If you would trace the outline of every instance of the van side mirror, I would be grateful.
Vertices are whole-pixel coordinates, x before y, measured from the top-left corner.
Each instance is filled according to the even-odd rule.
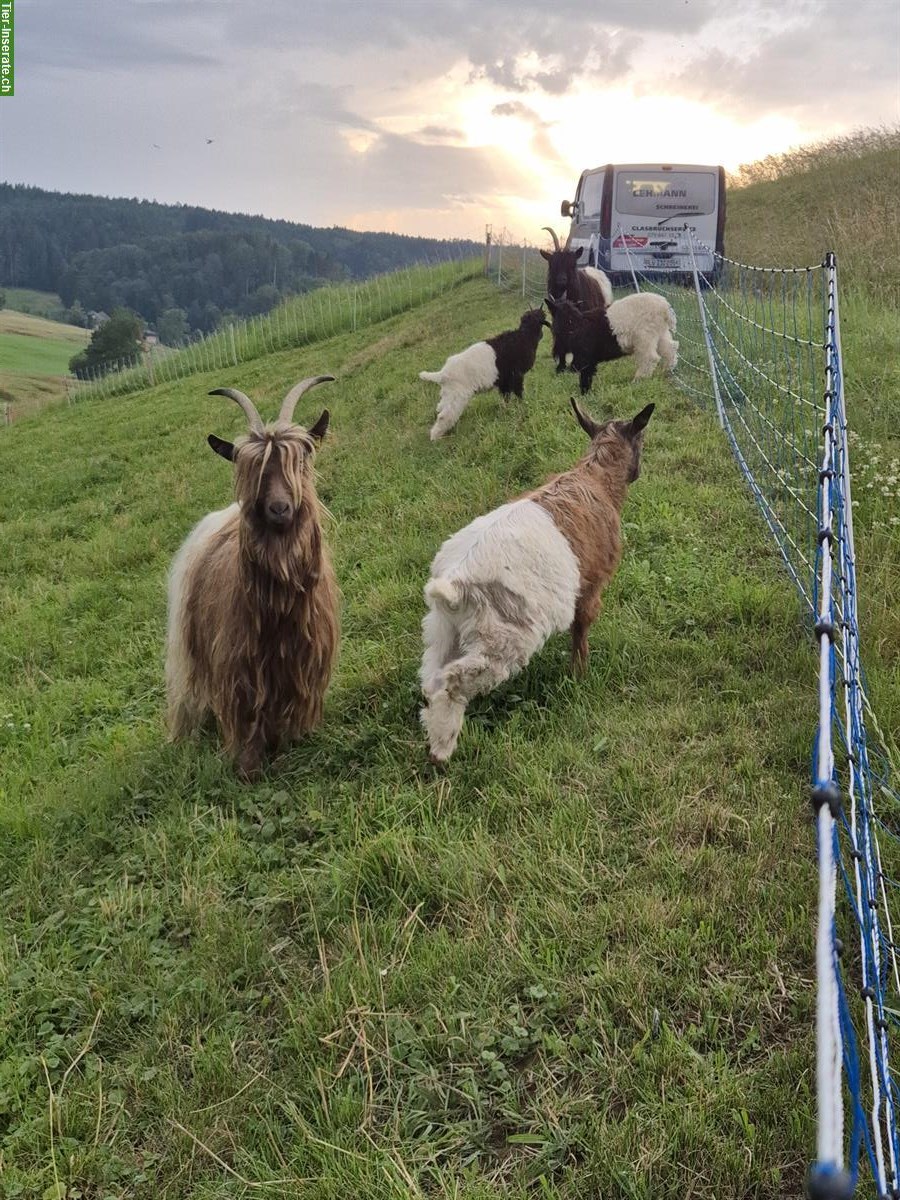
[[[572,204],[568,200],[564,200],[561,205],[561,215],[564,217],[568,217],[574,215],[574,209]]]

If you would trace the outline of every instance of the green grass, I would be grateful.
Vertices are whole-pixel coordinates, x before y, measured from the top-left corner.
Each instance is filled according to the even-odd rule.
[[[0,333],[0,370],[14,374],[45,375],[64,375],[68,373],[68,361],[77,350],[70,341],[58,341],[48,338],[40,338],[23,335]]]
[[[897,219],[896,197],[900,180],[900,130],[866,130],[854,137],[788,152],[742,169],[748,185],[729,189],[725,247],[728,256],[748,263],[783,266],[821,263],[826,250],[836,251],[844,289],[865,294],[895,308],[900,304],[900,223]]]
[[[87,331],[6,308],[0,311],[0,413],[11,420],[17,420],[65,397],[69,359],[88,342],[90,335]]]
[[[48,317],[63,306],[61,299],[56,293],[0,285],[0,289],[6,295],[6,307],[19,312],[42,317]]]
[[[457,260],[435,266],[415,266],[353,284],[329,285],[293,298],[260,317],[235,322],[177,350],[160,347],[135,367],[109,371],[81,385],[78,395],[83,400],[132,393],[165,380],[170,381],[215,368],[225,369],[292,347],[310,345],[342,332],[364,328],[389,316],[414,308],[482,272],[478,260]]]
[[[553,377],[546,341],[522,405],[479,396],[446,442],[427,441],[437,391],[415,377],[453,350],[514,320],[521,304],[478,279],[384,322],[141,393],[49,412],[0,437],[0,802],[3,922],[0,964],[0,1186],[8,1197],[53,1195],[58,1179],[72,1195],[160,1200],[267,1195],[311,1198],[496,1197],[764,1198],[797,1195],[814,1145],[812,931],[816,886],[806,788],[815,703],[815,652],[797,603],[712,420],[663,379],[632,386],[628,360],[607,367],[590,402],[595,415],[629,414],[654,399],[642,475],[625,508],[626,556],[593,633],[587,678],[571,680],[565,638],[554,639],[518,678],[475,703],[447,773],[430,770],[416,715],[422,584],[441,540],[474,516],[574,461],[584,441],[567,408],[572,381]],[[165,568],[193,521],[229,498],[229,469],[204,446],[207,432],[236,433],[242,415],[208,389],[229,383],[274,406],[295,379],[331,370],[332,431],[319,457],[320,485],[344,598],[342,654],[321,732],[281,756],[259,785],[239,786],[210,734],[193,745],[168,746],[162,725]],[[862,338],[846,330],[847,359],[870,377]]]

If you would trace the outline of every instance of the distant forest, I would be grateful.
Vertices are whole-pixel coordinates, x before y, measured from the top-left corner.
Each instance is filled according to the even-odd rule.
[[[304,292],[327,282],[362,278],[420,262],[444,260],[480,252],[476,243],[317,227],[261,217],[134,199],[116,199],[47,191],[24,185],[0,184],[0,208],[4,215],[0,235],[0,285],[56,292],[76,323],[84,311],[128,308],[153,325],[168,313],[167,325],[189,331],[214,329],[226,314],[245,316],[270,310],[284,296]]]

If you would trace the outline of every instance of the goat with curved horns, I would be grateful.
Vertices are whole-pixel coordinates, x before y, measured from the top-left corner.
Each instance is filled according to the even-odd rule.
[[[309,430],[293,423],[295,405],[307,390],[334,377],[322,375],[303,380],[288,391],[275,422],[266,426],[249,396],[233,388],[218,388],[210,393],[234,399],[248,418],[249,434],[232,443],[209,434],[210,448],[234,464],[235,504],[204,517],[188,536],[175,557],[170,574],[166,674],[170,736],[175,740],[197,729],[209,713],[215,716],[228,752],[245,778],[258,774],[266,755],[321,723],[323,703],[339,641],[338,591],[328,551],[321,534],[321,509],[313,481],[313,453],[329,427],[327,408]]]
[[[551,235],[555,249],[551,252],[541,249],[540,254],[548,263],[547,295],[557,302],[569,299],[580,311],[613,303],[613,293],[611,283],[603,271],[589,266],[579,268],[577,264],[583,252],[583,246],[574,251],[562,248],[556,233],[551,227],[542,227]],[[559,340],[554,331],[551,353],[557,364],[557,373],[565,371],[568,348]]]

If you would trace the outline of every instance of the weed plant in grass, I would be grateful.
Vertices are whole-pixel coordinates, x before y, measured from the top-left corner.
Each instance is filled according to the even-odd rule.
[[[522,303],[475,279],[410,312],[223,370],[60,411],[9,430],[0,442],[0,889],[4,914],[0,945],[0,1186],[8,1196],[76,1195],[161,1200],[221,1200],[255,1193],[318,1200],[427,1196],[728,1200],[798,1196],[815,1141],[812,1114],[814,853],[805,787],[815,715],[815,651],[797,600],[748,498],[715,421],[662,378],[631,385],[628,360],[603,367],[589,401],[594,417],[629,415],[655,401],[641,473],[624,510],[626,553],[591,636],[591,661],[584,680],[569,677],[566,639],[553,639],[520,676],[474,704],[450,769],[433,774],[417,719],[422,584],[440,541],[471,519],[573,462],[586,444],[567,407],[572,379],[554,375],[546,338],[521,404],[479,395],[448,440],[428,442],[434,396],[416,377],[422,367],[515,322]],[[164,740],[162,667],[166,567],[191,523],[229,499],[230,473],[204,444],[207,432],[240,432],[242,416],[208,389],[224,383],[275,402],[297,378],[327,370],[339,377],[328,396],[333,422],[317,463],[344,605],[342,654],[321,731],[282,755],[256,786],[238,784],[213,735],[176,747]],[[889,420],[870,399],[889,327],[870,323],[863,338],[850,318],[844,342],[865,445],[893,446]],[[860,559],[883,555],[873,588],[896,572],[896,544],[861,518]],[[885,645],[900,645],[892,613],[864,610]],[[870,679],[879,700],[893,687],[897,651]]]

